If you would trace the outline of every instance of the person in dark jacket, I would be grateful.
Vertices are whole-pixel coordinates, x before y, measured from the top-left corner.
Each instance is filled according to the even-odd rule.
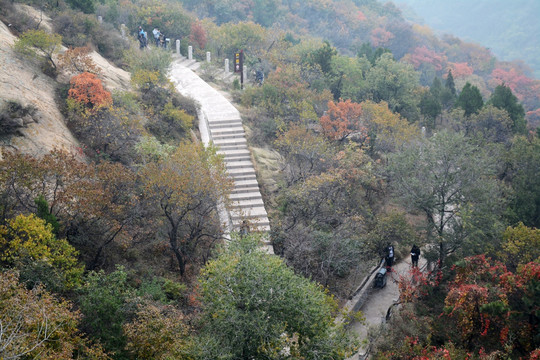
[[[418,267],[418,262],[420,254],[420,249],[414,244],[411,250],[411,256],[412,266],[414,267]]]
[[[393,245],[389,243],[386,249],[386,256],[385,258],[386,262],[386,266],[389,272],[390,270],[391,272],[391,268],[394,262],[394,249]]]

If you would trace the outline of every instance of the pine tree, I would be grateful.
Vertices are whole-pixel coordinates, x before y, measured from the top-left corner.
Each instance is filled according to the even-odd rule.
[[[489,103],[496,107],[507,111],[509,115],[513,122],[513,132],[517,134],[526,134],[526,127],[525,112],[523,106],[519,103],[517,98],[512,92],[510,88],[503,84],[497,86],[492,94],[490,98]]]
[[[445,85],[446,88],[450,90],[451,94],[454,96],[456,96],[456,91],[455,84],[451,70],[449,70],[448,73]]]
[[[461,107],[465,112],[465,116],[469,116],[476,113],[482,108],[483,104],[483,100],[479,90],[475,85],[471,85],[468,81],[463,88],[460,94],[456,103],[456,107]]]

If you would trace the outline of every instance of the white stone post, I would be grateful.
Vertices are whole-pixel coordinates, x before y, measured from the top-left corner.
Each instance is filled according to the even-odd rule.
[[[103,19],[102,16],[98,16],[98,21],[101,25],[103,23]]]
[[[209,64],[211,61],[211,53],[212,52],[208,51],[206,53],[206,60]]]
[[[180,52],[180,39],[177,39],[176,42],[176,51],[177,55],[181,55]]]
[[[247,83],[248,81],[248,69],[246,65],[244,63],[243,68],[243,75],[244,83]]]
[[[125,24],[121,24],[120,29],[121,31],[121,35],[124,40],[126,36],[125,25]]]
[[[226,73],[229,73],[230,69],[229,71],[229,59],[225,59],[224,64],[224,69]]]
[[[188,46],[188,59],[191,60],[193,59],[193,48],[192,46]]]

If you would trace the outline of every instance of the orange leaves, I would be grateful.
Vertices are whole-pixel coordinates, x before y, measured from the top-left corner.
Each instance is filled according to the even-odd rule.
[[[86,109],[92,113],[100,108],[112,105],[112,97],[110,93],[104,89],[101,80],[94,74],[86,72],[75,76],[70,81],[71,86],[68,92],[69,98],[75,100],[76,102],[84,105]]]
[[[367,128],[361,123],[362,108],[360,104],[351,102],[350,99],[336,103],[332,101],[328,102],[328,112],[319,119],[324,133],[329,139],[334,140],[341,141],[354,134],[355,136],[360,138],[363,143],[367,138]]]
[[[441,71],[446,60],[446,56],[439,54],[434,51],[430,50],[424,45],[424,46],[416,48],[412,54],[407,55],[408,59],[417,70],[421,65],[425,63],[433,65],[434,69],[437,71]]]

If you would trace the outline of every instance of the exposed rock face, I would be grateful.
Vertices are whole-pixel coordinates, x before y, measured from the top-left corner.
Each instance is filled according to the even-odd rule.
[[[22,125],[18,130],[21,136],[10,137],[8,143],[4,142],[1,146],[15,148],[23,152],[38,156],[45,154],[56,147],[72,151],[80,145],[68,129],[54,99],[56,82],[43,74],[37,65],[17,57],[13,51],[12,46],[16,39],[4,23],[0,22],[0,108],[4,108],[9,100],[15,101],[25,107],[32,106],[37,109],[35,117],[22,119],[17,123]]]
[[[14,148],[22,152],[38,156],[45,154],[54,148],[61,148],[72,152],[80,146],[66,126],[64,117],[60,112],[55,101],[55,90],[57,83],[52,79],[42,73],[38,65],[17,56],[12,50],[12,46],[16,40],[4,23],[0,22],[0,109],[4,109],[9,101],[17,102],[23,107],[32,107],[36,109],[33,113],[20,117],[3,116],[3,127],[0,123],[0,149],[5,147]],[[108,90],[130,90],[130,74],[123,70],[113,65],[94,50],[90,55],[96,64],[101,70],[100,77]],[[25,5],[19,5],[23,11],[41,20],[40,28],[47,31],[51,31],[50,18]],[[70,78],[60,75],[59,80],[68,82]]]

